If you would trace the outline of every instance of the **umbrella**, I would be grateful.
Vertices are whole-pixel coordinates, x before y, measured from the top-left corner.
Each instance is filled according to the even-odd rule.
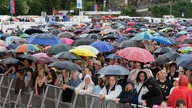
[[[59,45],[55,45],[48,49],[46,53],[49,54],[57,54],[64,51],[70,51],[68,50],[73,49],[73,47],[69,45],[65,44],[57,44]]]
[[[138,33],[135,35],[136,36],[131,39],[132,40],[148,40],[152,38],[154,36],[146,32],[140,32],[142,33]]]
[[[76,29],[72,26],[67,26],[66,25],[65,30],[68,31],[74,32],[75,30]]]
[[[185,30],[188,32],[192,31],[192,27],[189,27]]]
[[[46,53],[37,53],[32,55],[38,59],[42,57],[46,57],[44,58],[49,57]]]
[[[0,45],[1,47],[5,47],[6,45],[4,41],[0,40]]]
[[[19,45],[15,50],[15,52],[35,52],[40,50],[40,48],[32,44],[21,44],[23,45]]]
[[[37,58],[31,55],[26,54],[22,54],[18,56],[19,58],[24,59],[31,60],[32,61],[37,60]]]
[[[5,47],[0,46],[0,52],[6,52],[7,50],[7,48]]]
[[[25,34],[22,34],[18,37],[23,38],[29,38],[30,36],[30,35],[23,33]]]
[[[190,44],[181,44],[177,46],[177,48],[186,47],[192,47],[192,45]]]
[[[22,38],[14,36],[9,36],[11,37],[7,37],[5,40],[7,44],[10,44],[14,42],[18,44],[22,44],[26,42],[26,40]]]
[[[69,50],[69,52],[73,53],[80,56],[85,56],[85,57],[89,56],[92,57],[96,57],[95,53],[94,53],[87,49],[83,48],[77,48]]]
[[[192,52],[192,47],[182,47],[178,49],[178,52],[184,53],[188,53]]]
[[[46,57],[41,57],[34,61],[36,63],[48,64],[54,62],[59,60],[53,57],[48,57],[50,56]]]
[[[114,33],[114,30],[112,29],[106,29],[102,31],[101,30],[100,34],[105,34]]]
[[[144,63],[151,62],[155,61],[155,60],[152,54],[148,51],[144,49],[136,47],[127,47],[129,48],[125,48],[116,52],[116,54],[120,56],[121,57],[125,58],[131,61],[136,61]]]
[[[121,48],[132,47],[137,47],[138,45],[136,41],[130,40],[125,40],[127,41],[123,41],[120,45]]]
[[[82,33],[84,31],[80,29],[81,30],[77,29],[79,30],[75,30],[73,33],[76,35],[78,35]]]
[[[51,29],[50,32],[51,34],[56,36],[60,33],[62,32],[58,29]]]
[[[191,38],[189,39],[185,39],[182,44],[192,44],[192,39]]]
[[[78,39],[74,41],[71,45],[74,46],[87,45],[88,45],[94,42],[95,41],[97,40],[93,39],[90,39],[84,38],[86,39]]]
[[[107,66],[106,66],[100,69],[97,73],[97,74],[104,75],[129,75],[130,74],[129,70],[128,70],[125,68],[121,66],[117,65],[109,65]]]
[[[125,36],[121,36],[117,38],[119,39],[115,40],[120,43],[121,42],[128,40],[129,39]]]
[[[191,37],[188,35],[183,35],[185,36],[181,36],[176,39],[177,42],[182,42],[186,39],[189,39]]]
[[[192,70],[192,55],[182,55],[176,59],[176,61],[177,65],[178,65],[189,70]]]
[[[62,43],[70,45],[74,42],[74,40],[69,38],[61,38],[59,39],[63,42]]]
[[[166,38],[170,40],[172,44],[177,45],[176,39],[173,37],[167,37],[169,38]]]
[[[102,30],[97,29],[93,29],[88,32],[90,34],[94,33],[98,33]]]
[[[36,33],[45,33],[43,31],[37,28],[28,28],[30,29],[26,29],[25,32],[25,33],[30,35]]]
[[[162,65],[168,62],[173,61],[178,57],[181,56],[176,52],[168,52],[170,53],[166,53],[162,55],[158,56],[158,58],[156,58],[156,61],[157,65]]]
[[[50,67],[54,67],[68,70],[82,70],[82,68],[78,65],[74,63],[67,61],[56,61],[48,65]]]
[[[82,45],[75,48],[84,48],[89,50],[95,54],[96,56],[99,52],[96,48],[89,45]]]
[[[110,34],[108,35],[107,35],[101,38],[104,40],[107,39],[118,39],[118,37],[114,34]]]
[[[65,51],[60,53],[59,53],[53,56],[56,58],[61,59],[66,59],[75,60],[79,59],[77,56],[67,51]]]
[[[176,35],[185,35],[189,33],[186,31],[180,31],[176,33],[178,34]]]
[[[6,48],[9,50],[13,50],[19,46],[20,45],[14,44],[9,44]]]
[[[103,41],[98,41],[94,42],[91,44],[90,45],[96,48],[100,53],[105,52],[110,52],[114,49],[112,45],[110,43]]]
[[[167,47],[161,47],[159,48],[153,52],[156,54],[162,54],[170,52],[176,52],[175,49]]]
[[[168,39],[164,37],[160,36],[156,36],[151,39],[162,44],[168,45],[172,45],[171,41]]]
[[[45,46],[50,45],[54,45],[62,43],[61,42],[61,40],[53,35],[48,33],[45,33],[41,34],[37,34],[34,36],[29,38],[27,42],[28,43],[32,44],[45,45]]]
[[[12,36],[8,34],[2,34],[0,38],[1,40],[5,40],[6,38]]]
[[[75,34],[74,34],[70,32],[62,32],[57,35],[59,38],[71,38],[75,37]]]
[[[10,58],[4,58],[6,59],[2,59],[0,60],[0,64],[16,64],[20,61],[18,59]]]
[[[107,59],[121,59],[121,57],[115,54],[110,54],[105,57]]]
[[[146,73],[147,77],[147,78],[152,77],[153,77],[153,75],[151,71],[152,70],[146,69],[136,69],[132,70],[129,76],[129,79],[133,81],[135,81],[137,77],[139,72],[142,71]]]
[[[89,34],[85,37],[91,39],[95,39],[96,40],[101,38],[101,36],[100,35],[95,33],[90,33],[92,34]]]
[[[82,34],[77,37],[83,38],[86,38],[89,34]]]

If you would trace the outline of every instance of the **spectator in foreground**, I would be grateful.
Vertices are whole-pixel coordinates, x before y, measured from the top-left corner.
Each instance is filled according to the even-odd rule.
[[[145,100],[146,100],[146,105],[147,107],[151,107],[156,104],[159,105],[160,105],[163,100],[163,94],[160,87],[159,87],[157,82],[155,78],[153,77],[149,77],[144,84],[146,85],[149,90],[146,94],[142,95],[142,99]]]
[[[173,90],[168,99],[168,101],[169,105],[173,107],[174,108],[176,108],[176,101],[179,99],[183,99],[187,104],[187,106],[186,104],[187,108],[192,108],[192,91],[187,87],[189,82],[189,80],[187,76],[183,75],[181,75],[179,79],[178,86],[178,87]]]
[[[121,102],[119,103],[128,103],[137,104],[138,102],[138,95],[136,90],[134,86],[134,83],[130,80],[128,80],[126,85],[125,88],[118,97],[119,98],[117,98],[113,100],[117,103]]]
[[[116,76],[109,76],[109,80],[108,78],[109,82],[108,80],[109,83],[105,86],[104,87],[101,91],[99,97],[99,99],[104,100],[112,100],[117,98],[120,94],[122,90],[122,87],[119,85],[117,85],[117,80]]]
[[[176,108],[188,108],[186,106],[186,102],[182,99],[178,99],[176,102]]]
[[[83,81],[75,88],[75,94],[92,94],[93,92],[94,84],[92,80],[90,75],[88,74],[86,74]]]

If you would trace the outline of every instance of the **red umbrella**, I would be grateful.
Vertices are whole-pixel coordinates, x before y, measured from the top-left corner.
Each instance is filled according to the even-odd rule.
[[[128,32],[134,29],[132,28],[126,28],[126,32]]]
[[[181,36],[175,40],[178,42],[182,42],[186,39],[189,39],[190,37],[190,35],[183,35],[185,36]]]
[[[148,51],[144,49],[136,47],[127,47],[129,48],[125,48],[116,52],[116,54],[120,56],[121,57],[123,57],[131,61],[136,61],[144,63],[151,62],[155,61],[155,60],[152,54]]]
[[[192,47],[192,45],[190,44],[181,44],[177,46],[177,48],[186,47]]]

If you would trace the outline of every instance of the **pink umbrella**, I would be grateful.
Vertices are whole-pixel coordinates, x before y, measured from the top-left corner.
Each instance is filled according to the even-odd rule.
[[[49,56],[45,53],[37,53],[32,56],[36,57],[38,59],[42,57],[49,58]]]
[[[59,60],[53,57],[41,57],[34,61],[36,63],[48,64],[54,62],[54,61],[58,61]]]
[[[7,48],[3,47],[4,46],[0,46],[0,52],[4,52],[7,51]]]
[[[189,39],[190,37],[190,35],[183,35],[185,36],[181,36],[175,40],[178,42],[182,42],[186,39]]]
[[[131,61],[135,61],[144,63],[151,62],[155,61],[155,60],[152,54],[148,51],[144,49],[136,47],[127,47],[129,48],[125,48],[116,52],[116,54],[120,56],[121,57],[125,58]]]
[[[60,39],[62,42],[63,43],[70,45],[75,41],[69,38],[60,38]]]

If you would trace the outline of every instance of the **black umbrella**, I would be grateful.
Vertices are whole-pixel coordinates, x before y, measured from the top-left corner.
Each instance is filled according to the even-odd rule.
[[[78,39],[73,42],[72,45],[73,46],[87,45],[88,45],[94,42],[95,41],[97,40],[93,39],[89,39],[86,38],[82,39]]]
[[[136,41],[130,40],[125,40],[127,41],[123,41],[120,45],[121,48],[132,47],[138,47],[138,45]]]
[[[160,55],[157,59],[156,57],[156,61],[157,65],[162,65],[168,62],[173,61],[178,57],[181,56],[176,52],[168,52],[170,53],[166,53],[162,55]]]
[[[45,33],[43,31],[37,28],[28,28],[30,29],[26,29],[25,32],[25,33],[30,35],[34,33]]]
[[[58,29],[52,29],[51,28],[50,33],[56,36],[60,33],[62,32]]]
[[[107,39],[118,39],[118,37],[114,34],[110,34],[108,35],[107,35],[101,38],[104,40]]]
[[[65,51],[60,53],[59,53],[53,56],[56,58],[61,59],[66,59],[75,60],[79,59],[76,55],[69,53],[71,52]]]
[[[82,70],[82,68],[78,65],[74,63],[67,61],[56,61],[47,66],[52,67],[54,67],[63,69],[72,70]]]
[[[20,61],[18,59],[10,58],[4,58],[6,59],[2,59],[0,62],[0,64],[16,64]]]
[[[49,54],[56,54],[60,53],[64,51],[70,51],[68,50],[73,49],[73,47],[69,45],[65,44],[59,44],[55,45],[48,49],[46,53]]]
[[[101,37],[100,35],[95,33],[92,33],[88,35],[87,34],[86,38],[92,39],[96,39],[95,40],[102,38]]]
[[[19,58],[29,60],[33,61],[37,60],[37,58],[31,55],[26,54],[22,54],[17,57]]]
[[[105,57],[107,59],[121,59],[121,57],[115,54],[110,54]]]
[[[71,38],[75,37],[75,34],[74,34],[70,32],[62,32],[57,35],[59,38]]]
[[[97,29],[93,29],[88,32],[89,34],[94,33],[100,33],[101,30]]]
[[[8,34],[2,34],[2,36],[0,38],[1,40],[5,40],[6,38],[12,36]]]
[[[166,47],[161,47],[154,51],[154,54],[162,54],[170,52],[176,52],[176,50],[172,48]]]

